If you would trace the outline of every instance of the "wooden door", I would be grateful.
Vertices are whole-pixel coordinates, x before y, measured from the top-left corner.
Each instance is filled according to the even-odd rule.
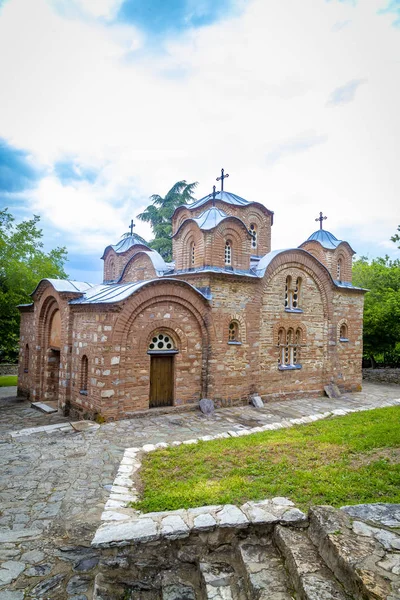
[[[150,382],[150,407],[173,406],[173,365],[174,355],[151,355]]]

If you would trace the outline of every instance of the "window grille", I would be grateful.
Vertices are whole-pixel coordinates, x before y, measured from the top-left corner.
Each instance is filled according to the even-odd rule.
[[[231,342],[235,341],[239,341],[239,329],[238,324],[236,321],[232,321],[229,325],[228,336],[228,340]]]
[[[278,363],[281,368],[301,368],[301,365],[299,364],[302,333],[300,327],[295,331],[290,327],[286,333],[282,327],[278,332]]]
[[[88,359],[86,355],[83,355],[81,361],[81,380],[80,391],[83,392],[87,392],[88,386]]]
[[[160,333],[153,336],[149,345],[149,350],[152,351],[159,350],[157,351],[174,350],[174,345],[173,341],[169,335]]]
[[[232,262],[232,250],[231,243],[228,241],[226,241],[225,248],[225,265],[227,266],[231,266]]]
[[[194,241],[191,245],[191,265],[194,266],[195,262],[195,245]]]
[[[342,260],[340,257],[337,262],[337,280],[341,281],[342,264]]]
[[[250,225],[250,233],[252,237],[251,244],[252,249],[256,249],[257,247],[257,226],[253,223],[251,224]]]

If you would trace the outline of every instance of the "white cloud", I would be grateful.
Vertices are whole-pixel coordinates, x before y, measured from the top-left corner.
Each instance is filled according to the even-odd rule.
[[[381,248],[400,223],[398,169],[400,131],[398,71],[399,30],[393,27],[391,15],[376,16],[384,2],[376,0],[356,5],[311,0],[278,2],[252,1],[242,15],[168,41],[164,52],[149,47],[143,35],[134,27],[104,24],[118,8],[118,0],[77,0],[81,10],[92,18],[79,19],[54,11],[46,1],[10,0],[0,11],[0,75],[2,83],[0,102],[0,135],[31,152],[50,168],[55,161],[71,155],[79,162],[101,168],[101,177],[92,185],[84,182],[62,187],[53,176],[43,180],[32,198],[33,208],[51,221],[76,248],[94,249],[95,245],[116,242],[132,216],[138,214],[152,193],[164,194],[177,179],[200,180],[199,196],[209,193],[222,165],[230,175],[227,188],[249,199],[261,201],[274,211],[273,247],[297,245],[315,229],[314,219],[322,209],[330,217],[325,226],[340,238],[351,223],[350,242],[356,249],[367,240],[371,248]],[[331,92],[349,82],[369,80],[355,98],[336,111],[326,105]],[[272,152],[280,156],[268,165]],[[150,234],[141,225],[139,233]]]

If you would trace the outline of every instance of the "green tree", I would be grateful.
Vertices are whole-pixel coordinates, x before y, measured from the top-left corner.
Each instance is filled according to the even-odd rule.
[[[369,262],[366,257],[362,257],[353,263],[353,284],[370,290],[365,297],[364,320],[364,333],[363,337],[364,349],[364,356],[370,359],[373,366],[378,358],[385,363],[395,363],[400,361],[400,259],[392,260],[387,256],[383,258],[376,258]]]
[[[19,322],[19,312],[16,305],[31,302],[30,294],[41,278],[65,278],[64,263],[67,258],[67,253],[64,247],[54,249],[47,253],[43,250],[42,231],[37,227],[40,217],[35,215],[32,219],[24,221],[16,225],[15,219],[6,208],[0,211],[0,360],[15,361],[18,354]]]
[[[400,242],[400,234],[399,236],[400,231],[400,224],[397,229],[397,230],[399,233],[395,233],[391,238],[391,242],[392,241],[395,243]],[[398,247],[400,250],[400,245]]]
[[[165,197],[155,194],[150,197],[152,203],[146,208],[144,212],[138,215],[138,218],[151,224],[153,230],[154,238],[150,243],[150,247],[158,251],[164,259],[168,262],[172,260],[172,216],[176,208],[189,202],[194,200],[193,194],[194,190],[198,184],[196,182],[188,184],[184,179],[174,184]]]

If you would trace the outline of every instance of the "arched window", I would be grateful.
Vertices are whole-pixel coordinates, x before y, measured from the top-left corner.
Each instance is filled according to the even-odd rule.
[[[279,369],[283,370],[288,369],[297,369],[301,368],[301,364],[299,364],[300,358],[300,351],[302,339],[302,331],[298,327],[295,332],[291,327],[286,333],[284,328],[280,328],[278,332],[278,361]]]
[[[301,283],[302,281],[300,277],[296,278],[294,283],[291,276],[287,276],[285,286],[285,299],[284,303],[285,309],[289,311],[291,310],[300,311],[300,301]]]
[[[26,374],[29,370],[29,346],[27,343],[25,347],[24,360],[24,371]]]
[[[251,222],[249,231],[250,233],[252,238],[251,242],[251,246],[253,250],[257,249],[257,228],[256,224],[252,223]]]
[[[80,385],[80,393],[85,394],[87,395],[88,385],[88,357],[85,355],[83,355],[81,361]]]
[[[195,263],[195,244],[193,241],[190,246],[190,263],[191,267],[193,267]]]
[[[348,340],[348,329],[347,324],[343,323],[340,328],[339,339],[339,341],[343,342],[347,342]]]
[[[168,334],[162,333],[155,333],[151,339],[149,346],[149,351],[169,351],[175,349],[174,343],[172,339]]]
[[[231,321],[229,325],[228,332],[228,341],[231,342],[239,342],[239,325],[237,321]]]
[[[339,258],[337,262],[337,280],[341,281],[342,271],[342,258]]]
[[[230,241],[228,239],[225,244],[225,265],[227,266],[231,266],[232,264],[232,246]]]

